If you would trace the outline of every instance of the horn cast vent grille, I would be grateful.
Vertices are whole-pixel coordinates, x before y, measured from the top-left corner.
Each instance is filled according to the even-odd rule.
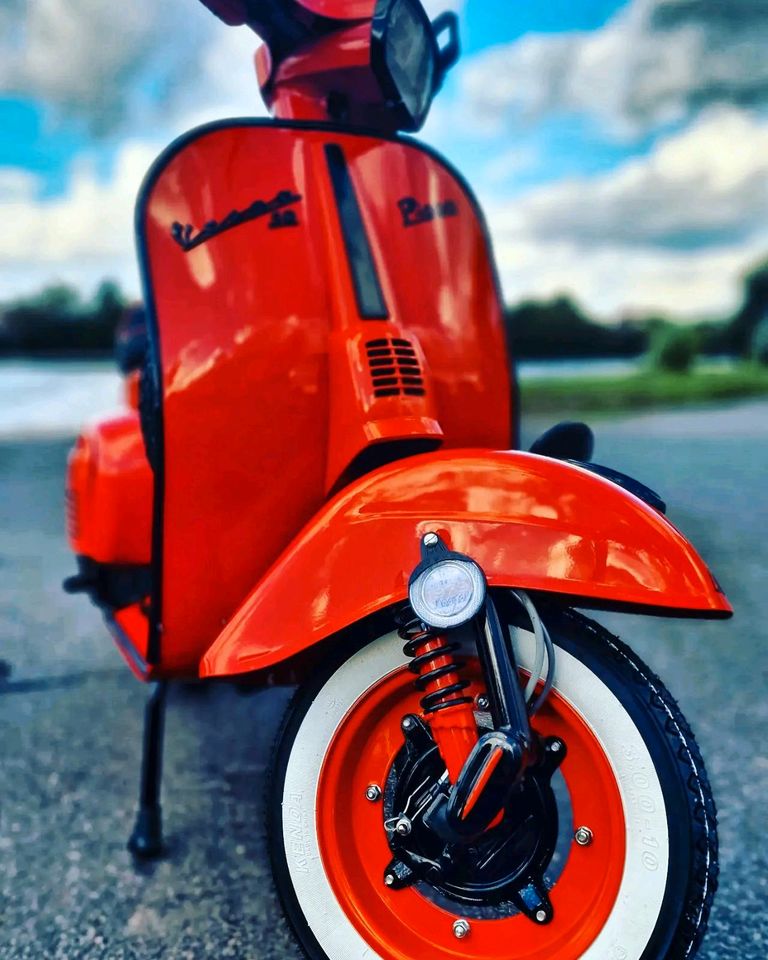
[[[374,396],[378,398],[383,397],[406,396],[420,397],[425,395],[424,380],[419,359],[413,346],[409,341],[401,338],[386,337],[368,341],[366,345],[367,357],[372,379]]]

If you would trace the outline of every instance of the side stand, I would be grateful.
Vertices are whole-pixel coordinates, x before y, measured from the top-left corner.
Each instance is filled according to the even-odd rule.
[[[162,822],[160,798],[162,771],[162,759],[167,682],[158,682],[147,702],[145,709],[144,732],[139,801],[139,808],[135,825],[127,844],[129,850],[137,859],[148,860],[158,858],[163,854]]]

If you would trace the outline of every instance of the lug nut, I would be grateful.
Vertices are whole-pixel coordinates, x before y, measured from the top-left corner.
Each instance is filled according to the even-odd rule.
[[[453,934],[458,939],[462,939],[466,937],[470,934],[471,930],[469,922],[464,919],[456,919],[453,924]]]
[[[412,828],[411,820],[404,816],[399,818],[395,826],[396,833],[401,836],[406,836],[410,835]]]
[[[581,826],[575,831],[574,838],[576,843],[581,846],[589,846],[593,840],[593,833],[589,827]]]
[[[547,918],[547,913],[544,909],[540,909],[535,913],[535,918],[538,923],[542,923],[546,922]]]
[[[382,792],[380,787],[376,784],[372,783],[367,786],[365,793],[366,798],[371,802],[377,802],[381,797]]]
[[[423,540],[423,544],[428,547],[436,545],[438,541],[438,536],[433,531],[424,535]]]

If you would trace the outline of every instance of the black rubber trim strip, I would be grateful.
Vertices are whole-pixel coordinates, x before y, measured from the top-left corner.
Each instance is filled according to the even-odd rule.
[[[565,606],[580,609],[658,617],[671,619],[726,620],[733,617],[733,611],[709,608],[692,608],[672,607],[661,604],[644,603],[585,596],[581,594],[538,590],[540,591],[529,591],[535,602],[557,606]]]
[[[388,319],[389,315],[385,302],[359,204],[342,147],[337,144],[325,144],[325,155],[333,188],[349,265],[353,281],[359,314],[364,319]]]
[[[149,671],[149,665],[138,652],[127,634],[119,624],[111,613],[105,613],[104,616],[109,630],[118,646],[122,649],[125,654],[134,664],[140,673],[146,678]]]
[[[163,397],[161,378],[161,349],[152,278],[144,226],[145,214],[152,190],[163,171],[173,158],[192,142],[224,129],[271,127],[284,130],[299,130],[374,138],[380,141],[398,143],[418,150],[440,164],[459,186],[475,214],[483,234],[497,301],[503,317],[504,305],[498,271],[494,258],[487,221],[475,195],[464,176],[436,150],[407,136],[383,133],[375,129],[338,124],[306,121],[244,117],[213,121],[186,132],[170,143],[158,156],[147,172],[138,194],[135,209],[134,226],[143,296],[146,312],[151,374],[156,378],[158,387],[156,417],[158,461],[154,468],[152,543],[152,592],[150,608],[147,663],[158,664],[161,658],[163,542],[164,494],[164,430]],[[513,388],[510,392],[510,404],[513,408],[511,445],[513,449],[519,448],[519,403],[515,406],[517,385],[514,367],[511,371]]]

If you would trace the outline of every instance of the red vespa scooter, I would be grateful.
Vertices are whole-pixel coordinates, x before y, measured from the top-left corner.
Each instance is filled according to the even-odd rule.
[[[236,677],[254,684],[299,683],[276,750],[268,823],[274,873],[288,921],[312,960],[456,960],[654,960],[691,958],[701,943],[718,875],[715,809],[703,765],[689,727],[663,685],[630,649],[573,607],[705,618],[730,617],[728,601],[695,550],[665,518],[662,500],[640,483],[592,462],[592,433],[582,424],[560,424],[539,439],[530,452],[519,452],[499,289],[484,221],[469,187],[439,155],[397,132],[418,129],[458,51],[457,20],[448,12],[431,24],[418,0],[205,0],[228,24],[247,23],[266,40],[256,56],[260,84],[275,120],[235,120],[205,125],[172,144],[151,168],[138,201],[136,224],[147,311],[147,349],[142,355],[138,406],[81,434],[69,461],[69,532],[80,570],[65,586],[86,591],[102,607],[114,638],[136,676],[158,684],[148,704],[139,816],[129,846],[139,858],[161,854],[160,767],[166,681],[188,677]]]

